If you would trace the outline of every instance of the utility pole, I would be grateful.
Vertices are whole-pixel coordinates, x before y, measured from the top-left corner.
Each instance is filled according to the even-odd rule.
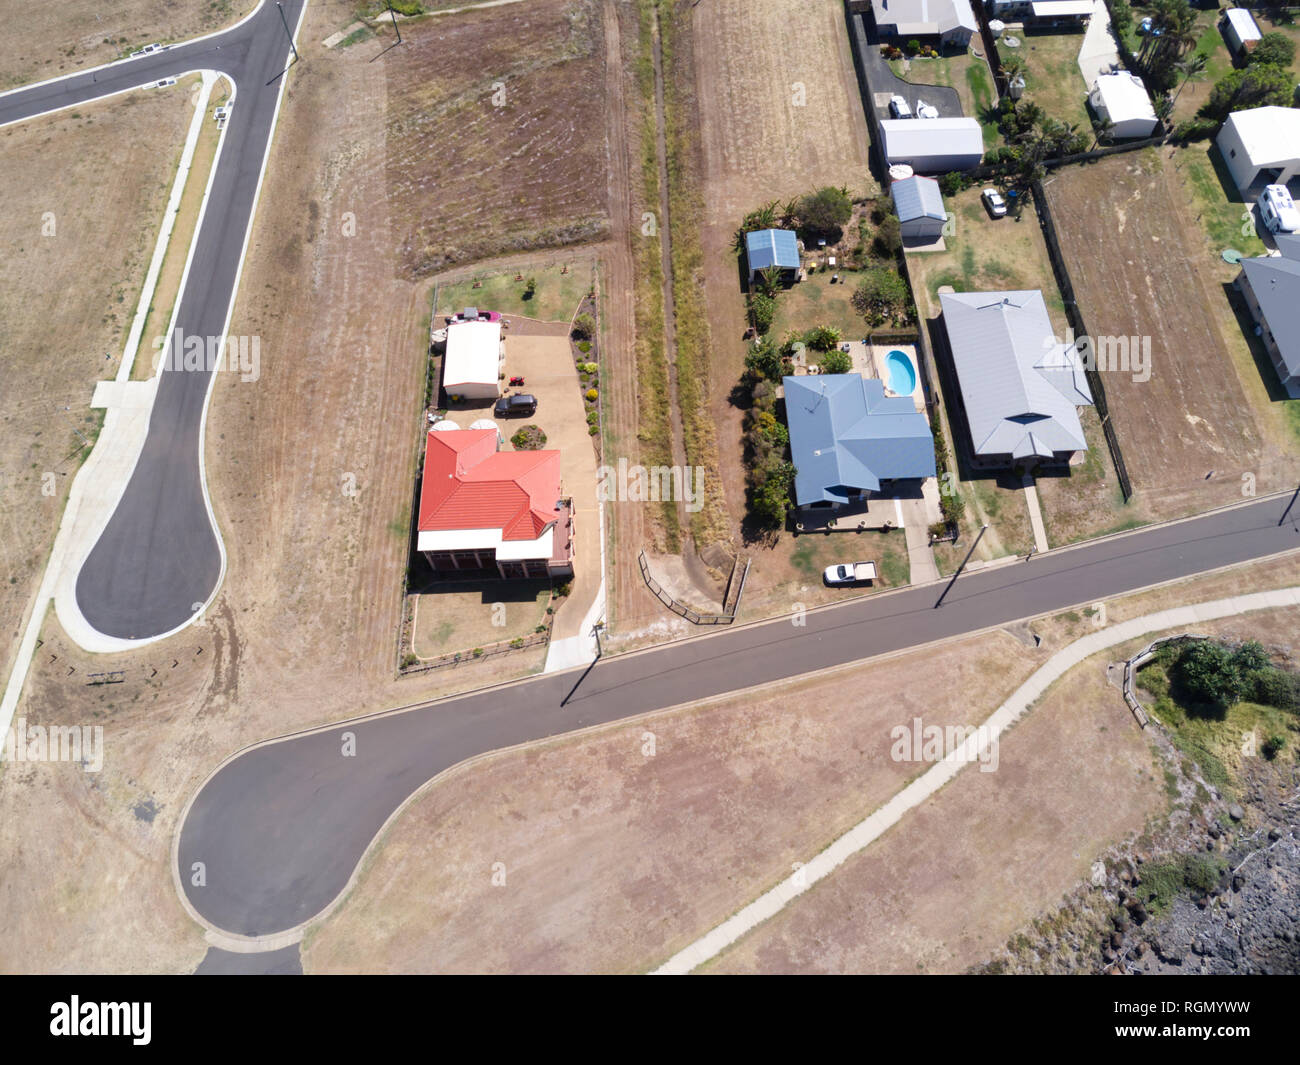
[[[934,605],[936,609],[942,605],[943,601],[960,574],[964,569],[988,526],[988,524],[982,525],[979,533],[973,542],[965,557],[960,565],[954,573],[948,584]]]
[[[399,27],[396,18],[396,13],[392,7],[391,0],[387,0],[387,5],[397,37],[397,44],[403,43]]]
[[[299,58],[293,38],[293,36],[287,24],[287,18],[284,13],[282,4],[277,0],[277,7],[280,13],[285,30],[290,42],[294,57],[294,62],[298,61]]]
[[[1296,501],[1297,497],[1300,497],[1300,487],[1294,492],[1278,523],[1279,527],[1285,523]]]

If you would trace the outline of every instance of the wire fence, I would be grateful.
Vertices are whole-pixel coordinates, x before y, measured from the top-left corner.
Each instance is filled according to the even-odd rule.
[[[1035,207],[1057,284],[1063,300],[1066,317],[1076,338],[1091,336],[1078,306],[1071,279],[1064,258],[1047,198],[1041,182],[1036,181],[1030,186]],[[1103,432],[1125,503],[1132,497],[1132,485],[1110,414],[1102,378],[1095,366],[1085,366],[1085,374],[1102,427]]]

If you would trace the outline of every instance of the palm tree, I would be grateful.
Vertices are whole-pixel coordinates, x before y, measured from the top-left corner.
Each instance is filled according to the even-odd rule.
[[[1205,76],[1208,59],[1207,54],[1198,52],[1185,57],[1175,64],[1176,69],[1183,77],[1173,98],[1175,103],[1188,81],[1193,80],[1199,80]]]
[[[1103,140],[1109,140],[1114,128],[1114,123],[1108,118],[1098,118],[1094,123],[1095,141],[1090,151],[1099,146]]]

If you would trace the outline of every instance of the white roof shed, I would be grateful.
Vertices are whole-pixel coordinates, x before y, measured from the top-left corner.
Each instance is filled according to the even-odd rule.
[[[472,321],[451,324],[448,328],[443,373],[443,386],[448,393],[469,398],[495,398],[499,393],[499,377],[504,360],[501,322]]]
[[[1099,117],[1110,120],[1112,137],[1120,139],[1151,136],[1158,123],[1154,108],[1141,79],[1127,70],[1115,73],[1103,74],[1098,77],[1089,95],[1089,100]]]
[[[971,168],[979,164],[983,154],[983,136],[978,120],[967,117],[951,118],[884,120],[880,122],[888,164],[906,163],[919,173],[940,173]]]

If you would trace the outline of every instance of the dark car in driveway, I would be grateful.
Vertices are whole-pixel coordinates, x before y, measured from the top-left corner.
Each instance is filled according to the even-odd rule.
[[[537,400],[532,394],[517,394],[502,397],[497,400],[494,409],[494,417],[527,416],[534,414],[537,408]]]

